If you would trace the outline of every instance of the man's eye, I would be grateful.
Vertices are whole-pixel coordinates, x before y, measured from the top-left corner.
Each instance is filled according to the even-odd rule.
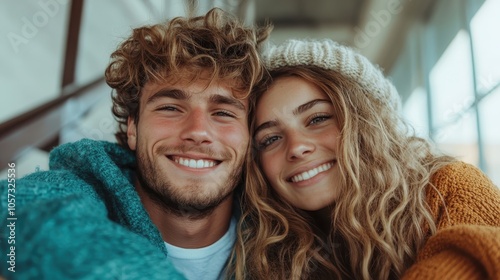
[[[165,106],[160,107],[156,110],[163,111],[177,111],[178,109],[174,106],[167,105]]]
[[[260,141],[259,145],[259,149],[264,149],[268,147],[268,146],[272,144],[276,141],[280,139],[280,137],[278,136],[267,136],[269,137],[265,137],[262,141]]]
[[[215,116],[228,117],[235,118],[235,115],[228,111],[222,110],[220,111],[218,111],[214,113]]]

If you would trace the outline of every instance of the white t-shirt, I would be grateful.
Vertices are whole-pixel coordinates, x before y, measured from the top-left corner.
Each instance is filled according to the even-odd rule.
[[[164,242],[168,252],[168,258],[179,272],[180,272],[188,279],[197,280],[201,279],[206,280],[215,279],[224,279],[225,268],[229,257],[233,248],[236,238],[236,219],[233,217],[230,222],[230,225],[227,232],[217,241],[211,245],[203,248],[191,249],[181,248]]]

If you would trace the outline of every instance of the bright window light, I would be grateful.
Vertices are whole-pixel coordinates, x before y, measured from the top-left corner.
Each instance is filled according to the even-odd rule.
[[[473,40],[477,80],[479,92],[482,93],[492,89],[496,85],[500,82],[500,73],[499,69],[500,61],[500,36],[496,35],[498,31],[493,29],[500,27],[500,0],[487,0],[481,7],[471,20],[471,32]]]
[[[442,151],[448,154],[455,156],[461,160],[476,165],[478,164],[478,153],[476,120],[475,115],[473,110],[466,111],[474,101],[474,91],[469,39],[466,31],[460,30],[431,71],[430,76],[430,81],[432,96],[433,125],[435,130],[434,140]]]
[[[427,100],[426,91],[422,87],[418,87],[412,92],[406,101],[403,107],[403,114],[405,118],[408,122],[415,130],[416,135],[424,138],[428,138],[429,134],[428,120],[427,105]]]
[[[434,139],[439,142],[443,141],[447,142],[468,143],[476,141],[476,128],[459,130],[452,134],[443,133],[446,127],[455,126],[460,126],[464,124],[464,119],[463,112],[474,102],[474,94],[472,68],[470,56],[470,48],[469,39],[466,31],[462,30],[457,34],[430,73],[430,81],[432,97],[433,124],[439,139]]]

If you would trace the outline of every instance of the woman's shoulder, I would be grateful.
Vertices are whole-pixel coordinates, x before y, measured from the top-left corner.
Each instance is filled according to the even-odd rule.
[[[495,268],[499,266],[500,232],[500,189],[479,169],[473,165],[458,161],[443,166],[432,175],[431,183],[427,190],[427,201],[435,221],[437,232],[429,238],[420,250],[416,262],[406,272],[402,279],[449,278],[451,274],[460,279],[497,279],[499,274]]]
[[[446,165],[435,172],[432,176],[431,182],[438,190],[446,192],[451,191],[455,191],[462,188],[471,189],[479,189],[484,188],[498,190],[498,189],[488,177],[478,168],[470,164],[461,161],[457,161]]]
[[[470,164],[462,162],[454,162],[441,168],[433,174],[429,188],[427,190],[427,201],[436,219],[438,228],[455,224],[479,224],[500,226],[500,190],[482,171]]]

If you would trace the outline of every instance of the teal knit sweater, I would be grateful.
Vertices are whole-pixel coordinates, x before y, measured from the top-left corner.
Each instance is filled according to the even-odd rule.
[[[16,220],[8,220],[8,184],[6,180],[0,182],[1,228],[0,232],[1,266],[1,275],[9,279],[183,279],[166,259],[167,252],[159,232],[147,214],[132,184],[133,171],[136,165],[134,154],[116,144],[100,141],[82,140],[75,143],[62,145],[50,152],[50,171],[37,172],[15,181],[15,208],[13,213]],[[11,246],[15,246],[15,272],[12,272],[12,265],[7,262],[12,257]],[[15,244],[9,244],[8,239],[14,233]],[[14,232],[7,226],[15,224]]]

